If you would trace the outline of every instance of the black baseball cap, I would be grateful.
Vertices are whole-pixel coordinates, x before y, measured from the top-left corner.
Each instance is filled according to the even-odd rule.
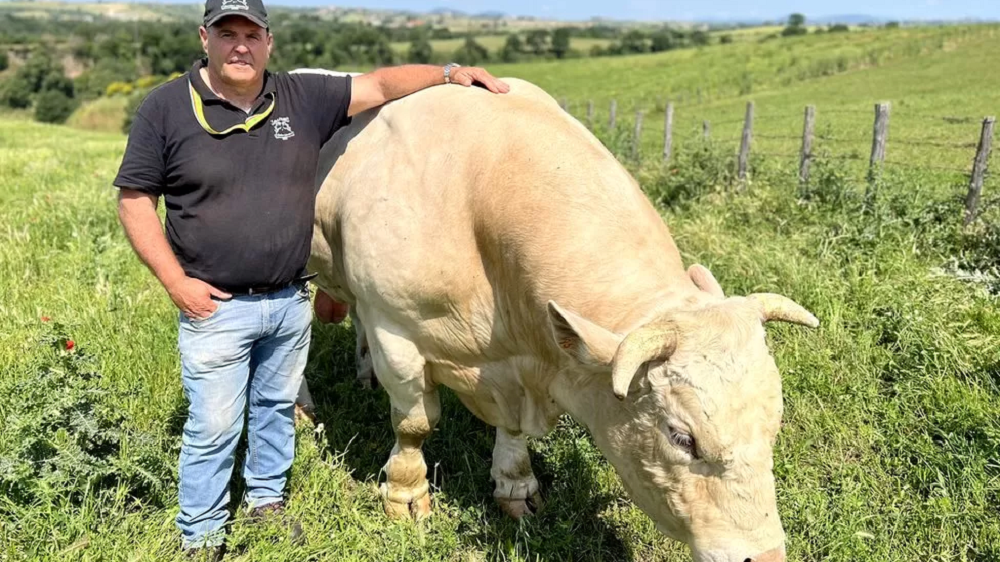
[[[267,12],[261,0],[206,0],[203,26],[208,27],[225,17],[233,15],[243,17],[264,28],[269,28]]]

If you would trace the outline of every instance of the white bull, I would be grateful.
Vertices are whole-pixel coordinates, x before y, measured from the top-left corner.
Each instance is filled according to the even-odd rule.
[[[420,448],[439,420],[438,385],[451,387],[474,414],[497,429],[491,472],[499,505],[516,518],[534,511],[540,489],[532,471],[525,437],[546,435],[565,411],[588,428],[599,448],[618,472],[632,500],[669,536],[689,544],[697,561],[784,561],[784,535],[776,504],[771,455],[782,413],[781,379],[765,342],[764,321],[783,320],[816,327],[819,321],[792,300],[772,294],[727,298],[709,271],[697,265],[686,271],[669,231],[633,179],[600,142],[535,85],[510,79],[511,93],[497,96],[476,88],[434,87],[356,117],[327,147],[321,169],[310,270],[318,272],[317,285],[331,295],[352,305],[360,344],[367,340],[376,376],[390,397],[396,441],[386,465],[382,492],[389,515],[422,517],[430,513],[427,468]]]

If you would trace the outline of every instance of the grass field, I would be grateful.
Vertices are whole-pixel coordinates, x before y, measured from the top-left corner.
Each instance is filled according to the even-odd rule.
[[[669,168],[656,163],[652,131],[644,162],[628,164],[668,222],[687,261],[708,264],[729,294],[780,291],[811,309],[824,324],[815,332],[787,326],[768,327],[769,339],[784,381],[785,419],[774,456],[779,506],[788,537],[789,560],[984,562],[1000,560],[1000,316],[995,275],[1000,234],[983,224],[964,234],[960,229],[962,181],[914,167],[891,166],[871,196],[858,172],[820,155],[812,184],[803,190],[794,182],[794,167],[781,157],[758,157],[748,191],[735,195],[731,186],[732,132],[716,125],[713,144],[694,140],[701,119],[738,120],[748,97],[758,102],[762,132],[796,130],[806,102],[819,105],[821,125],[840,135],[857,134],[865,150],[871,102],[887,99],[895,102],[891,139],[972,140],[975,122],[953,134],[944,121],[918,128],[907,115],[982,116],[999,106],[1000,79],[985,71],[995,40],[993,27],[944,30],[903,30],[795,39],[786,44],[731,45],[654,56],[496,67],[497,74],[524,76],[573,101],[627,99],[654,112],[660,97],[705,87],[706,100],[678,106],[678,156]],[[0,127],[0,533],[0,560],[175,560],[176,460],[184,409],[176,350],[176,310],[133,255],[116,221],[113,180],[125,138],[6,118]],[[296,548],[282,541],[278,529],[253,527],[238,513],[231,537],[235,560],[687,560],[685,550],[658,535],[647,518],[629,503],[616,476],[580,427],[566,419],[552,436],[532,442],[534,468],[547,499],[546,508],[531,521],[512,523],[493,505],[488,474],[492,435],[446,392],[440,428],[425,447],[434,487],[435,515],[421,524],[385,520],[375,486],[392,442],[387,401],[382,392],[363,392],[352,383],[353,337],[349,327],[316,327],[308,371],[325,431],[301,428],[289,506],[306,526],[309,546]],[[796,75],[785,64],[807,68],[844,56],[848,66],[829,75]],[[728,84],[748,63],[755,78],[749,95]],[[934,152],[895,153],[890,139],[890,158],[936,162]],[[622,151],[622,135],[599,131],[609,146]],[[859,63],[864,56],[876,52],[879,64]],[[782,151],[762,137],[757,146]]]

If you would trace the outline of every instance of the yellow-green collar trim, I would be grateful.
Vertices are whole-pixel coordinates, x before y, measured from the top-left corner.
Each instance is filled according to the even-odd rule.
[[[226,135],[237,130],[248,131],[259,124],[271,114],[275,106],[276,101],[274,95],[272,94],[270,105],[261,113],[249,116],[243,124],[238,124],[222,131],[217,131],[209,125],[204,114],[204,108],[202,100],[189,79],[189,90],[193,111],[197,121],[206,132],[213,135]]]

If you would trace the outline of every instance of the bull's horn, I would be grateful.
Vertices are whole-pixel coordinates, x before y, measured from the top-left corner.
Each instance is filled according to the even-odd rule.
[[[614,394],[620,400],[624,400],[634,378],[644,364],[650,361],[667,359],[674,351],[677,344],[677,331],[675,325],[669,322],[662,322],[649,324],[641,327],[626,336],[618,348],[613,362],[612,383]]]
[[[805,308],[785,296],[769,293],[757,293],[747,297],[759,306],[761,313],[764,322],[775,320],[793,323],[813,328],[819,327],[819,320]]]

